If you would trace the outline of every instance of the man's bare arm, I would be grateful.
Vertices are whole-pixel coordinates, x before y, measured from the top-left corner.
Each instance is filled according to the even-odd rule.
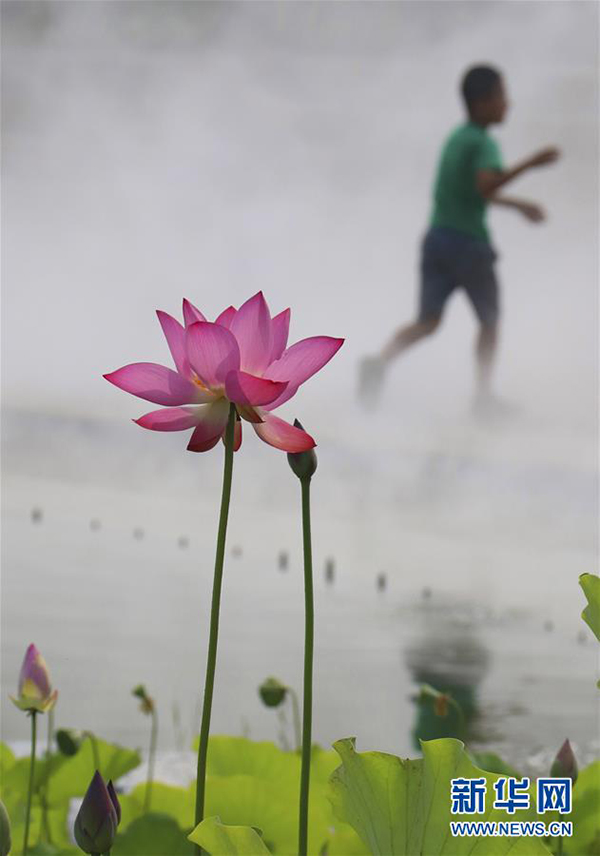
[[[529,220],[536,223],[544,221],[546,217],[544,210],[537,204],[529,201],[512,197],[499,196],[498,194],[493,194],[488,201],[493,204],[515,209],[525,216]]]
[[[479,170],[476,177],[477,188],[481,195],[486,199],[491,199],[497,190],[529,169],[555,162],[558,158],[560,154],[558,148],[550,147],[542,150],[507,170]]]

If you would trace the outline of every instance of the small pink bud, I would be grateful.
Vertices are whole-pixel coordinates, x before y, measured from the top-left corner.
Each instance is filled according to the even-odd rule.
[[[550,774],[554,777],[570,778],[574,784],[577,779],[578,773],[578,765],[569,740],[566,739],[559,750],[552,764]]]
[[[18,687],[18,697],[10,697],[14,704],[22,710],[30,712],[38,712],[45,713],[55,705],[58,694],[56,690],[52,691],[48,669],[44,659],[34,644],[30,644],[26,652],[20,673]]]

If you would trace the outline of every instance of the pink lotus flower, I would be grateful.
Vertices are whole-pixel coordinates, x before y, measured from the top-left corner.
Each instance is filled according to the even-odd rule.
[[[57,690],[52,691],[47,665],[44,659],[35,645],[31,643],[27,649],[20,673],[18,687],[18,697],[9,696],[14,704],[22,710],[45,713],[53,707],[56,702],[58,694]]]
[[[262,440],[278,449],[292,453],[304,451],[316,445],[312,437],[302,430],[273,415],[272,411],[294,396],[300,385],[322,368],[343,344],[343,339],[321,336],[304,339],[286,349],[291,311],[287,309],[272,318],[263,295],[261,291],[244,303],[239,310],[230,307],[222,312],[214,322],[208,322],[202,313],[187,300],[183,301],[184,327],[172,316],[159,310],[157,314],[174,361],[176,371],[155,363],[138,363],[125,366],[103,377],[118,387],[137,396],[166,407],[150,412],[134,421],[142,427],[157,431],[174,431],[194,429],[187,448],[191,451],[202,452],[211,449],[225,433],[231,403],[235,404],[237,413],[234,444],[235,451],[241,446],[241,418],[249,422]]]

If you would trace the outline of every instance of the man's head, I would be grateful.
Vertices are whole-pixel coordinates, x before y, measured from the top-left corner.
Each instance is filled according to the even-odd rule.
[[[463,77],[461,85],[461,91],[470,118],[479,124],[485,125],[502,122],[506,112],[508,104],[501,74],[493,67],[480,65],[470,68]]]

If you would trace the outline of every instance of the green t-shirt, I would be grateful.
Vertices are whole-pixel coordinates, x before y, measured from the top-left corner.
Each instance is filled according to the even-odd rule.
[[[430,225],[449,227],[484,240],[489,241],[485,218],[487,203],[478,191],[476,184],[476,174],[478,170],[503,170],[499,146],[488,134],[484,128],[471,122],[467,122],[454,130],[446,141],[439,160],[434,192],[434,209]]]

